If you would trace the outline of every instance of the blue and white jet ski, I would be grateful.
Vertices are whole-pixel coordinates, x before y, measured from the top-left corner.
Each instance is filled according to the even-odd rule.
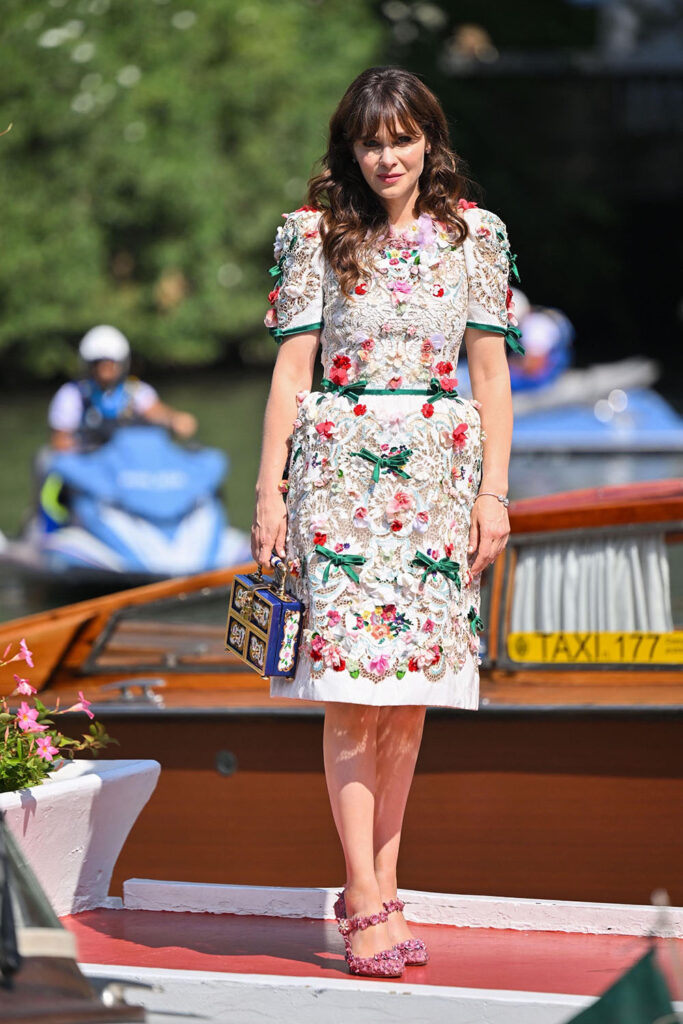
[[[228,456],[213,448],[188,449],[176,444],[162,427],[146,425],[120,426],[106,444],[90,452],[50,452],[46,457],[38,510],[19,541],[6,541],[0,559],[32,575],[78,583],[124,579],[126,583],[199,572],[251,561],[248,534],[230,526],[218,492],[228,470]]]

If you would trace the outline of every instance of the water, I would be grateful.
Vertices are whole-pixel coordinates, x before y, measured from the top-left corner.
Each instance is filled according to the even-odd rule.
[[[267,373],[249,376],[224,373],[200,376],[193,375],[184,381],[170,379],[160,387],[161,398],[175,407],[193,412],[201,422],[198,438],[202,443],[224,449],[230,455],[231,469],[224,492],[231,524],[249,530],[253,508],[253,492],[257,469],[263,413],[269,382]],[[683,456],[621,455],[610,457],[590,455],[574,456],[561,453],[553,456],[523,455],[513,457],[510,476],[510,493],[513,499],[563,490],[664,478],[683,474]],[[36,451],[47,441],[46,410],[52,390],[33,390],[6,397],[0,410],[0,436],[3,442],[3,470],[0,485],[0,529],[9,536],[15,536],[32,506],[32,464]],[[68,592],[47,594],[37,589],[28,590],[17,577],[4,572],[0,580],[0,622],[85,596]]]

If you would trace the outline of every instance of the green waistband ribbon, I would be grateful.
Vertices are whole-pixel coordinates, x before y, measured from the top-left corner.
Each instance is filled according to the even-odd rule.
[[[341,570],[353,581],[359,583],[359,577],[353,566],[364,564],[366,560],[363,556],[355,554],[339,553],[331,550],[317,543],[314,550],[322,556],[328,559],[328,563],[325,568],[323,575],[323,583],[326,584],[329,579],[330,570],[333,565]]]
[[[455,390],[451,391],[443,390],[438,379],[433,377],[430,382],[429,389],[431,396],[427,400],[427,404],[432,404],[440,398],[444,398],[453,399],[461,403],[462,401]]]
[[[428,575],[434,572],[439,572],[454,583],[459,591],[461,588],[461,582],[459,574],[460,564],[448,558],[443,558],[438,561],[434,560],[428,555],[417,550],[414,560],[410,564],[417,567],[426,567],[422,575],[422,582],[425,583]]]
[[[356,403],[361,394],[365,391],[367,384],[367,380],[360,380],[344,385],[335,383],[324,377],[321,383],[321,387],[325,392],[337,394],[340,397],[346,397]],[[317,404],[324,399],[324,395],[322,395]]]
[[[372,479],[376,484],[379,481],[380,471],[391,472],[405,479],[410,479],[410,476],[404,471],[405,464],[412,454],[412,450],[407,449],[402,451],[394,452],[388,455],[377,455],[364,447],[360,451],[351,453],[351,455],[360,457],[374,464]]]
[[[484,622],[479,616],[475,607],[471,606],[468,613],[468,619],[472,633],[476,636],[480,632],[484,629]]]

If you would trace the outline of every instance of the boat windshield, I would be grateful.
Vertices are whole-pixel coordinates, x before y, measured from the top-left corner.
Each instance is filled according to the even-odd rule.
[[[229,591],[229,584],[180,594],[154,602],[137,605],[120,610],[113,615],[94,647],[85,669],[92,672],[157,669],[182,671],[229,672],[234,669],[243,670],[243,665],[233,656],[226,653],[224,643]]]

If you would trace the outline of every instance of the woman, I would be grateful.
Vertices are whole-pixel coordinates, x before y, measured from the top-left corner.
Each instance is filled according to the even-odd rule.
[[[446,120],[435,96],[413,75],[397,68],[373,68],[353,81],[332,118],[323,173],[309,183],[308,205],[287,216],[276,237],[275,285],[266,322],[280,345],[266,411],[252,540],[254,558],[267,565],[273,550],[286,557],[308,614],[295,679],[271,682],[271,695],[325,702],[324,763],[332,811],[345,856],[347,881],[336,907],[351,972],[397,976],[406,964],[427,962],[425,943],[413,937],[401,913],[396,874],[401,828],[428,705],[478,708],[479,575],[503,549],[509,533],[506,491],[512,419],[505,341],[521,349],[507,304],[511,257],[505,227],[498,217],[463,199],[465,182],[449,144]],[[464,336],[475,402],[458,399],[455,367]],[[316,354],[321,341],[325,377],[320,392],[310,392]],[[288,502],[283,503],[281,478],[289,456]]]

